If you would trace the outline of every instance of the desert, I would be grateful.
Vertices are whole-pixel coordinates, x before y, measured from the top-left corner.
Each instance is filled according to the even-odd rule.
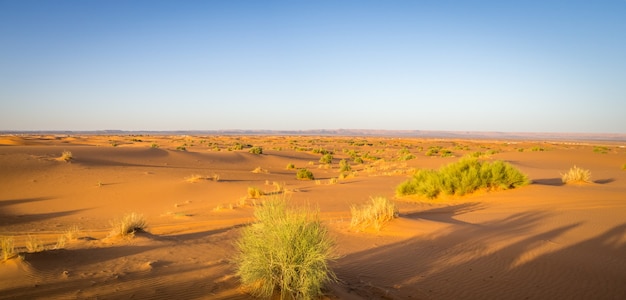
[[[236,244],[244,229],[255,221],[254,212],[268,197],[284,197],[290,207],[315,207],[333,242],[334,258],[328,263],[338,279],[324,286],[325,299],[626,299],[626,141],[431,138],[370,136],[236,135],[112,135],[12,134],[0,136],[0,237],[13,243],[12,253],[0,262],[0,299],[250,299],[236,274]],[[523,172],[530,181],[528,185],[506,190],[480,190],[463,196],[442,194],[435,198],[397,195],[396,189],[419,169],[433,170],[478,153],[481,161],[504,161]],[[398,216],[377,230],[351,228],[351,207],[367,203],[374,197],[383,197],[396,204]],[[128,214],[139,214],[146,220],[145,230],[125,237],[111,235],[113,223]],[[592,179],[582,183],[563,183],[562,175],[575,166],[588,171]],[[313,180],[297,180],[296,171],[306,168],[315,176]],[[348,171],[339,167],[343,160],[350,166]],[[332,153],[330,161],[323,161],[324,153]]]

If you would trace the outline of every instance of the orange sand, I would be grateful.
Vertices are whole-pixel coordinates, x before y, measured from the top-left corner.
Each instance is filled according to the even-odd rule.
[[[503,141],[335,137],[211,136],[0,136],[0,236],[12,236],[22,257],[0,263],[0,298],[199,299],[246,299],[230,261],[242,227],[252,221],[254,200],[246,199],[248,187],[255,186],[267,192],[274,192],[273,182],[282,183],[292,204],[317,206],[336,243],[337,260],[330,264],[340,279],[326,288],[329,299],[626,299],[626,169],[625,143]],[[412,168],[435,168],[458,159],[461,155],[490,149],[498,151],[489,158],[508,161],[528,175],[534,184],[518,189],[433,200],[394,198],[394,188],[409,177]],[[400,216],[377,233],[352,231],[349,227],[351,205],[365,203],[372,196],[386,196],[400,206]],[[149,230],[130,239],[109,238],[110,221],[129,212],[143,213],[149,224]],[[379,156],[381,160],[352,165],[355,174],[332,185],[328,179],[339,176],[338,161],[348,156],[343,149]],[[592,171],[593,184],[561,185],[560,174],[575,165]],[[332,168],[319,167],[319,154],[311,153],[311,147],[336,151]],[[309,168],[319,181],[297,181],[294,170],[285,169],[288,163]],[[62,249],[53,250],[58,238],[74,226],[80,228],[79,239],[68,241]],[[47,251],[28,254],[25,247],[29,236],[44,241]],[[256,155],[244,150],[227,151],[237,142],[263,147],[264,154]],[[430,145],[452,150],[454,157],[424,156]],[[403,146],[418,157],[404,162],[395,160]],[[66,149],[74,158],[68,163],[57,160]],[[192,184],[185,179],[195,174],[207,177]],[[607,146],[607,153],[594,152],[594,146]],[[252,173],[259,166],[268,172]],[[530,151],[534,147],[541,147],[546,151]],[[175,150],[184,144],[186,151]]]

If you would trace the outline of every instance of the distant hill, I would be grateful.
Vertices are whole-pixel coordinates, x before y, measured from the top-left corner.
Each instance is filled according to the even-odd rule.
[[[418,130],[389,130],[367,129],[325,129],[303,130],[256,130],[226,129],[224,130],[186,130],[164,131],[136,131],[114,130],[80,131],[50,131],[46,130],[34,131],[0,131],[0,134],[39,134],[72,135],[281,135],[304,136],[353,136],[400,137],[431,138],[461,139],[502,139],[525,140],[563,140],[586,141],[626,141],[626,134],[616,133],[569,133],[547,132],[507,132],[485,131],[440,131]]]

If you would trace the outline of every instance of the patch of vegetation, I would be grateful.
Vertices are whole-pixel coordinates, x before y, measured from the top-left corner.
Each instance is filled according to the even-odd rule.
[[[255,173],[262,173],[267,174],[270,172],[266,169],[262,168],[260,167],[261,166],[257,167],[253,170],[250,172]]]
[[[364,162],[362,158],[360,157],[356,157],[355,159],[354,157],[354,162],[357,164],[363,164]]]
[[[474,192],[479,189],[500,189],[505,190],[527,185],[529,182],[527,176],[522,173],[511,165],[502,161],[486,162],[482,162],[474,158],[467,157],[455,162],[444,166],[438,170],[420,170],[415,173],[411,179],[400,184],[396,189],[396,194],[399,196],[420,195],[429,198],[435,198],[441,193],[449,195],[463,195]]]
[[[410,160],[415,158],[415,154],[414,156],[407,148],[402,148],[398,153],[399,157],[398,160],[401,161],[405,161]]]
[[[348,172],[352,170],[352,169],[349,163],[344,159],[342,159],[339,163],[340,168],[340,172]]]
[[[299,180],[314,180],[314,176],[312,172],[309,170],[305,168],[302,168],[298,170],[296,174],[296,178]]]
[[[537,146],[535,146],[531,148],[531,151],[536,152],[540,152],[545,151],[545,149],[541,147]]]
[[[310,151],[315,154],[320,154],[324,155],[329,154],[333,154],[333,152],[325,149],[323,148],[315,148]]]
[[[158,144],[154,143],[152,143],[151,145],[151,149],[152,148],[156,149],[159,148]]]
[[[280,293],[280,298],[307,299],[313,299],[322,295],[322,288],[328,282],[337,278],[327,264],[333,257],[331,251],[333,245],[316,212],[312,212],[305,210],[288,210],[285,199],[272,199],[264,202],[262,206],[255,209],[254,215],[258,221],[244,229],[241,238],[235,243],[238,251],[235,261],[237,268],[237,273],[244,287],[254,296],[269,298],[277,292]]]
[[[257,199],[263,196],[265,194],[259,188],[253,187],[248,187],[247,191],[248,197],[248,198],[253,199]]]
[[[72,152],[68,151],[63,151],[61,155],[62,156],[58,158],[58,160],[68,162],[72,160],[73,158]]]
[[[610,148],[603,146],[594,146],[593,151],[593,152],[603,154],[607,154],[610,150]]]
[[[147,228],[147,222],[143,215],[135,213],[130,213],[125,215],[120,219],[115,220],[111,221],[112,231],[110,232],[110,236],[115,237],[117,236],[122,237],[132,237],[137,232],[145,232]]]
[[[14,245],[14,239],[11,237],[1,237],[0,240],[0,249],[2,260],[5,261],[12,258],[17,255]]]
[[[34,236],[28,235],[28,238],[26,242],[26,248],[29,253],[32,253],[44,251],[45,249],[43,242]]]
[[[626,164],[623,164],[622,167],[623,170],[626,170]]]
[[[371,226],[378,232],[384,224],[398,216],[398,210],[393,202],[384,197],[376,197],[371,199],[371,203],[360,207],[354,206],[356,205],[351,206],[351,213],[352,217],[350,226],[353,228],[364,229]]]
[[[591,181],[591,174],[589,170],[583,169],[576,166],[574,166],[567,172],[563,174],[561,174],[561,178],[563,183],[590,183]]]
[[[319,162],[325,164],[331,164],[333,159],[333,155],[329,153],[326,153],[328,154],[324,154],[320,159]]]
[[[176,147],[176,150],[181,151],[187,151],[186,146],[180,146]]]
[[[434,156],[438,155],[440,151],[443,148],[440,146],[431,146],[425,153],[426,156]]]
[[[291,163],[289,163],[288,165],[287,163],[286,169],[289,170],[295,169],[295,164]]]
[[[249,149],[249,153],[255,154],[259,155],[263,153],[263,151],[262,147],[256,146],[254,147],[253,147]]]

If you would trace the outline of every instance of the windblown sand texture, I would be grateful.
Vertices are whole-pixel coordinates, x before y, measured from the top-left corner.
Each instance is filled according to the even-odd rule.
[[[256,187],[268,194],[285,194],[294,206],[317,206],[335,241],[338,258],[330,264],[340,280],[327,288],[328,299],[626,299],[626,169],[626,151],[624,142],[565,142],[336,137],[281,136],[77,136],[16,135],[0,137],[0,236],[13,237],[21,257],[0,262],[0,298],[7,299],[248,299],[248,295],[240,288],[231,259],[242,227],[253,221],[254,206],[263,200],[247,198],[247,188]],[[433,200],[414,198],[395,198],[395,187],[418,168],[437,168],[474,152],[495,152],[482,159],[507,161],[530,177],[532,185],[505,191],[484,191],[464,197],[446,197]],[[398,204],[401,215],[377,232],[358,232],[350,228],[350,205],[367,203],[372,196],[384,196]],[[109,237],[110,221],[132,212],[145,215],[149,232],[136,234],[133,238]],[[560,176],[574,165],[591,171],[592,183],[564,185]],[[350,160],[353,173],[333,184],[330,179],[339,177],[339,160]],[[321,148],[335,152],[332,165],[319,164],[320,155],[312,151]],[[356,165],[348,155],[348,150],[380,158]],[[27,254],[26,242],[33,237],[43,242],[46,250]],[[316,181],[295,180],[297,168],[311,169]],[[424,155],[434,145],[452,151],[449,157]],[[247,148],[232,150],[238,144],[263,147],[263,155],[250,154]],[[79,233],[54,250],[56,243],[74,227]],[[406,147],[416,158],[400,162],[398,152]],[[58,159],[65,150],[73,154],[68,163]],[[291,162],[296,169],[286,169]]]

